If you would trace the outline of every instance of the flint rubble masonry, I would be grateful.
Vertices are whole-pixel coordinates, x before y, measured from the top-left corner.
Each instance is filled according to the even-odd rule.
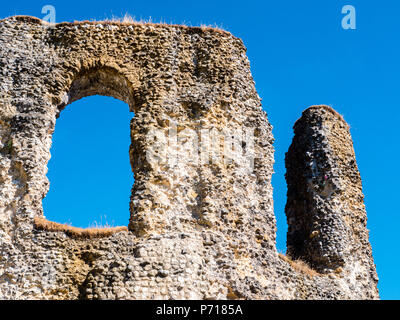
[[[245,48],[241,40],[222,30],[171,25],[101,22],[64,23],[50,27],[37,18],[22,16],[0,20],[0,299],[378,299],[377,277],[369,243],[360,177],[347,124],[330,107],[318,106],[307,109],[295,125],[295,137],[286,158],[288,189],[288,257],[305,261],[315,272],[302,272],[289,258],[281,259],[275,247],[276,225],[273,209],[271,178],[274,160],[272,128],[255,89]],[[41,203],[48,190],[47,167],[56,119],[69,104],[83,97],[95,94],[111,96],[126,102],[135,115],[131,123],[131,145],[129,155],[135,177],[131,198],[128,228],[88,236],[45,220]],[[236,162],[215,161],[211,163],[182,162],[176,166],[147,160],[146,154],[154,142],[146,138],[149,131],[162,135],[169,133],[168,118],[183,128],[194,130],[254,130],[254,169],[251,174]],[[170,151],[186,158],[186,153],[176,144]]]

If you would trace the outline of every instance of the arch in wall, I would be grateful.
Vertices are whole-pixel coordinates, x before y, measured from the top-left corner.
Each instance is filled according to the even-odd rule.
[[[130,111],[134,111],[135,106],[134,99],[134,91],[133,86],[126,77],[114,68],[106,66],[95,66],[88,69],[84,69],[76,74],[69,87],[69,91],[65,93],[61,103],[58,106],[59,112],[69,104],[82,98],[93,95],[98,95],[109,96],[124,101],[129,105]]]
[[[65,93],[61,103],[57,107],[58,111],[56,117],[60,117],[63,109],[70,104],[83,98],[96,95],[112,97],[128,104],[130,112],[133,112],[134,106],[133,91],[133,87],[124,75],[123,75],[114,68],[105,66],[101,66],[79,71],[71,83],[69,91]],[[130,158],[131,170],[134,170],[133,162]],[[131,120],[132,123],[133,116]]]

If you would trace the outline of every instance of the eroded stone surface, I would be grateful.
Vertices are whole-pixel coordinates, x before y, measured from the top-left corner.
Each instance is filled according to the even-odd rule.
[[[303,112],[302,116],[296,123],[294,127],[295,136],[286,156],[286,178],[288,186],[288,199],[286,207],[288,226],[287,249],[290,256],[308,263],[315,269],[323,273],[335,272],[348,275],[351,288],[373,292],[378,280],[370,246],[368,238],[368,231],[366,227],[367,218],[363,198],[361,180],[356,161],[349,127],[342,117],[329,107],[325,106],[312,106]]]
[[[365,214],[362,202],[361,184],[356,167],[350,167],[355,153],[344,156],[341,147],[334,151],[337,140],[351,146],[351,136],[343,130],[337,138],[332,125],[345,126],[344,122],[329,122],[323,137],[331,145],[330,161],[340,168],[338,183],[350,185],[354,193],[343,193],[337,200],[350,211],[334,223],[343,224],[353,247],[327,249],[329,261],[334,261],[341,252],[346,252],[342,263],[343,270],[335,274],[306,275],[279,258],[275,245],[276,224],[273,209],[271,178],[273,170],[273,144],[272,130],[255,89],[243,43],[229,33],[212,29],[177,26],[109,23],[65,23],[50,27],[31,17],[14,17],[0,21],[0,133],[1,137],[0,170],[0,299],[13,299],[296,299],[378,298],[373,263],[365,226]],[[131,123],[131,140],[130,157],[135,178],[130,205],[129,231],[98,239],[74,239],[61,232],[38,231],[34,226],[34,218],[43,216],[42,203],[50,185],[46,177],[52,136],[57,118],[71,102],[92,94],[110,95],[126,102],[135,115]],[[192,163],[184,145],[191,142],[191,133],[203,130],[239,130],[254,129],[254,170],[250,173],[237,161],[217,160],[209,164]],[[146,157],[158,141],[170,133],[171,123],[176,123],[180,143],[167,145],[167,152],[179,154],[179,164],[150,160]],[[335,236],[328,234],[324,236],[328,244],[335,243]],[[341,229],[334,224],[325,229],[329,232]],[[360,214],[352,217],[353,206]],[[149,139],[149,132],[159,139]],[[330,194],[330,188],[320,194]]]

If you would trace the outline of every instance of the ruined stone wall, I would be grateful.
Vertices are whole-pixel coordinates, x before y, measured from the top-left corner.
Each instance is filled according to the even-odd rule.
[[[273,208],[271,177],[273,170],[273,143],[272,130],[255,89],[245,48],[241,40],[224,31],[207,28],[144,24],[85,22],[48,25],[33,17],[11,17],[0,22],[0,299],[373,299],[379,297],[376,286],[377,279],[368,239],[361,187],[350,136],[345,122],[324,108],[309,109],[299,122],[295,138],[288,157],[288,253],[309,263],[313,269],[304,268],[301,264],[278,254],[275,246],[276,226]],[[52,136],[57,119],[72,101],[94,94],[111,96],[126,102],[135,115],[132,120],[130,158],[135,179],[130,202],[130,217],[127,212],[127,230],[90,237],[82,237],[52,228],[37,227],[36,220],[43,217],[42,201],[50,187],[46,175]],[[218,157],[208,162],[198,161],[190,151],[197,137],[206,142],[207,136],[199,133],[213,131],[254,132],[251,147],[245,137],[232,151],[230,157]],[[322,176],[310,169],[300,171],[308,177],[298,177],[297,168],[306,167],[306,157],[315,147],[321,151],[321,156],[314,155],[315,166],[328,173],[328,187],[311,190]],[[249,147],[254,151],[254,167],[251,171],[246,164]],[[164,155],[176,155],[177,161],[165,161]],[[346,232],[346,238],[338,239],[337,232]]]
[[[306,262],[315,269],[322,273],[336,272],[337,273],[352,274],[354,287],[358,285],[358,280],[365,278],[373,280],[371,284],[378,280],[372,257],[372,252],[368,237],[368,231],[366,227],[367,218],[363,198],[361,180],[356,161],[348,125],[339,114],[329,107],[325,106],[312,106],[303,112],[302,116],[296,123],[294,127],[295,136],[286,156],[286,177],[288,188],[288,197],[285,209],[288,223],[287,252],[292,258],[299,259]]]

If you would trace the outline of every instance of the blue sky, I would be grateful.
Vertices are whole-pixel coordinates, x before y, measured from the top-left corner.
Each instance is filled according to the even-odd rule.
[[[400,44],[398,35],[400,30],[400,3],[394,0],[368,1],[363,0],[333,1],[308,0],[276,1],[135,1],[103,1],[16,1],[2,2],[0,16],[5,17],[16,14],[43,17],[41,10],[44,5],[53,5],[56,10],[56,21],[93,20],[122,16],[127,12],[138,19],[149,19],[171,23],[195,25],[208,24],[220,26],[244,40],[258,92],[272,124],[275,138],[275,173],[273,177],[275,209],[278,227],[277,248],[285,252],[286,222],[284,211],[286,192],[284,157],[293,136],[292,126],[305,108],[314,104],[329,104],[341,114],[350,125],[358,164],[362,179],[372,247],[379,278],[379,288],[382,299],[400,299],[399,267],[400,263],[399,235],[400,216],[397,202],[400,178],[398,167],[400,153],[398,127],[400,116],[399,102]],[[116,225],[127,224],[129,216],[128,207],[130,191],[133,180],[128,157],[129,139],[129,121],[132,116],[126,104],[112,98],[94,96],[82,99],[68,106],[57,121],[48,176],[51,184],[50,192],[43,202],[46,218],[61,222],[69,222],[76,226],[86,227],[94,221]],[[356,30],[344,30],[341,26],[341,8],[348,3],[356,8]]]

